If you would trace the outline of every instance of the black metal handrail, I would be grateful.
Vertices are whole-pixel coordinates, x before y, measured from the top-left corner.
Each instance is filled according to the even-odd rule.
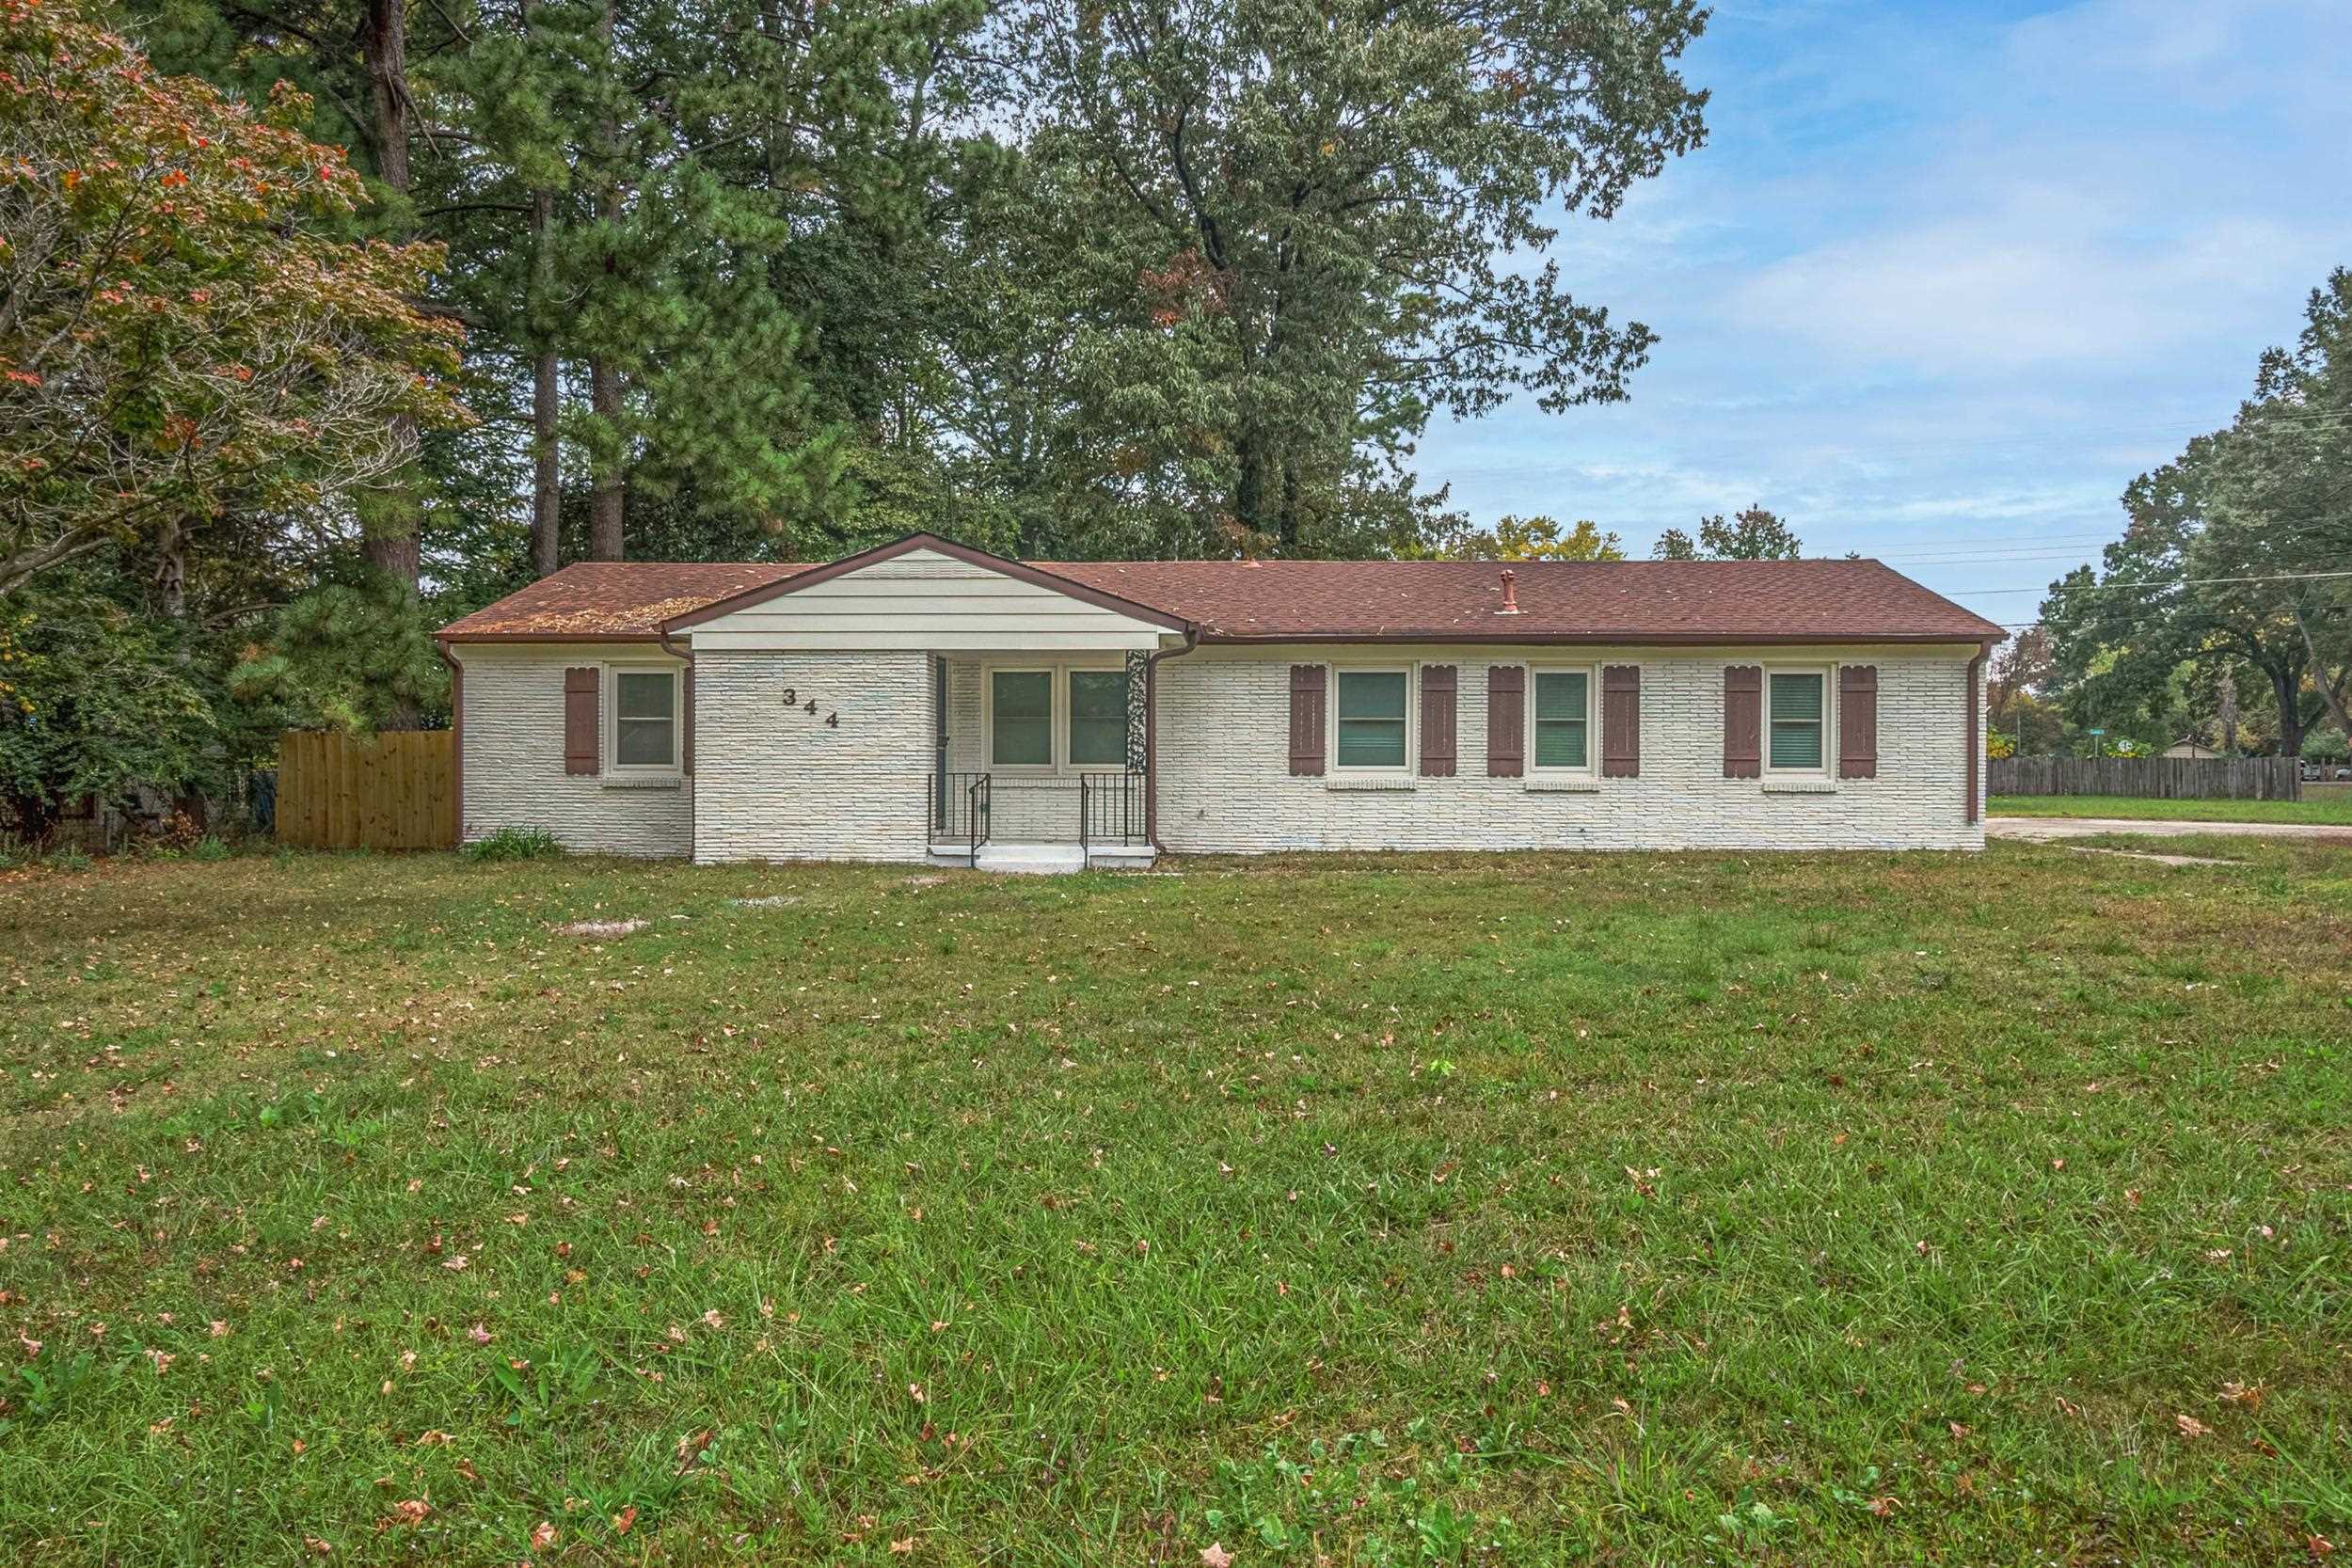
[[[1079,774],[1080,845],[1089,865],[1092,843],[1112,839],[1126,847],[1144,836],[1143,778],[1138,772],[1123,771]]]
[[[941,844],[964,843],[968,859],[976,862],[977,848],[990,838],[991,776],[978,771],[927,775],[927,820],[931,840]]]
[[[1143,774],[1136,772],[1104,770],[1073,774],[1013,775],[1005,781],[1015,796],[1007,802],[1020,825],[1051,833],[1046,826],[1057,818],[1067,823],[1070,796],[1075,794],[1077,838],[1089,865],[1094,845],[1133,847],[1148,837]],[[975,865],[978,848],[992,841],[993,774],[975,771],[926,776],[926,813],[931,842],[940,846],[961,845]]]

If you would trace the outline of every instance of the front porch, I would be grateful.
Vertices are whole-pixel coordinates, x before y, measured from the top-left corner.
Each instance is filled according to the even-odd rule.
[[[926,792],[927,843],[934,862],[1007,869],[1077,869],[1092,866],[1148,866],[1152,861],[1146,781],[1144,691],[1140,657],[1063,654],[937,655],[933,663],[933,706],[937,721],[934,766]]]
[[[1066,779],[952,771],[932,777],[928,789],[929,853],[932,863],[1009,871],[1065,871],[1095,868],[1137,869],[1150,867],[1156,856],[1145,824],[1143,775],[1136,772],[1086,772]]]

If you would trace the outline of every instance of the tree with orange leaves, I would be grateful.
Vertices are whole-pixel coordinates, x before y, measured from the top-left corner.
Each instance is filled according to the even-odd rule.
[[[41,572],[118,541],[148,544],[160,563],[155,601],[170,612],[188,554],[224,516],[256,514],[289,519],[334,509],[405,459],[399,421],[451,427],[469,418],[452,388],[459,369],[460,329],[413,304],[442,258],[438,246],[342,243],[324,231],[362,195],[342,151],[296,133],[308,103],[284,90],[261,113],[194,79],[160,77],[127,40],[88,22],[75,0],[0,0],[0,596]]]

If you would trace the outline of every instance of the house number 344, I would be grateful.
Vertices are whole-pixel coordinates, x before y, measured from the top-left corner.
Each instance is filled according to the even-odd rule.
[[[787,707],[801,706],[806,715],[813,717],[818,710],[818,704],[813,699],[803,702],[795,689],[787,688],[782,691],[783,705]],[[828,711],[825,721],[827,727],[838,728],[838,715],[837,711]]]

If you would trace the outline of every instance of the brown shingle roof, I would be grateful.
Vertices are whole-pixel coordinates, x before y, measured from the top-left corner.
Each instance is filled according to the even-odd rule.
[[[1501,615],[1502,563],[1481,562],[1179,562],[1040,563],[1094,588],[1155,605],[1200,625],[1205,639],[1283,640],[1686,641],[1977,641],[2002,636],[2001,628],[1872,560],[1815,560],[1785,562],[1512,562],[1519,615]]]
[[[1477,562],[1038,562],[1035,570],[1191,622],[1207,641],[1298,641],[1680,642],[1977,641],[2003,636],[1997,626],[1874,561],[1514,562],[1519,614],[1502,615],[1501,563]],[[593,641],[652,637],[666,624],[717,602],[815,569],[796,564],[622,562],[576,564],[442,629],[448,641],[524,639]]]
[[[628,562],[574,563],[440,629],[437,636],[454,641],[516,640],[564,641],[630,640],[656,637],[664,622],[719,599],[809,570],[804,564],[745,562],[678,563]]]

